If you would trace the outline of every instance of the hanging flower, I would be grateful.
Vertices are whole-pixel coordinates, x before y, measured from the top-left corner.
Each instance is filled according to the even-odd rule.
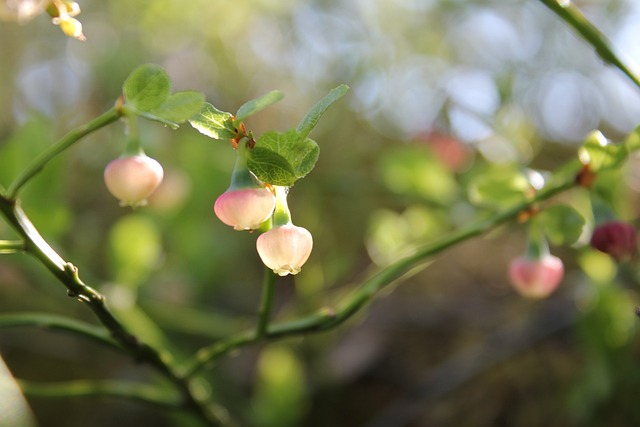
[[[300,272],[302,266],[308,259],[312,250],[313,242],[311,233],[303,227],[299,227],[289,223],[285,225],[275,227],[271,229],[259,236],[256,243],[259,256],[265,265],[279,275],[284,276],[290,274],[296,274]]]
[[[251,230],[259,228],[261,224],[271,216],[275,206],[275,197],[266,187],[255,187],[253,188],[230,189],[218,197],[214,205],[214,211],[217,217],[225,224],[231,226],[236,230]]]
[[[104,181],[110,193],[120,200],[121,206],[130,206],[134,207],[141,206],[146,204],[146,198],[150,196],[160,184],[163,178],[163,168],[157,161],[143,154],[142,155],[124,156],[110,162],[106,167],[104,171]]]
[[[512,286],[523,296],[531,298],[544,298],[550,295],[558,286],[562,280],[564,275],[564,267],[561,259],[550,254],[545,254],[538,258],[534,258],[526,255],[512,260],[509,269],[509,275]]]
[[[627,223],[619,221],[611,221],[601,224],[595,228],[590,241],[590,245],[595,249],[610,255],[618,261],[628,260],[635,255],[637,248],[637,239],[635,227]]]
[[[276,203],[275,195],[251,173],[247,166],[247,142],[243,139],[238,143],[236,162],[232,173],[230,186],[216,201],[214,205],[214,212],[221,221],[237,230],[253,230],[259,228],[261,224],[270,218],[274,210]]]

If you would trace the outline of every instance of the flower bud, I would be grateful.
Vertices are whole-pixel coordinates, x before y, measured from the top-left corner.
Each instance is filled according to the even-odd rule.
[[[251,188],[229,189],[218,198],[214,205],[214,211],[217,217],[224,223],[232,227],[236,230],[251,230],[259,228],[261,224],[271,216],[275,206],[275,197],[266,187],[253,187]]]
[[[72,37],[76,39],[82,41],[87,40],[83,33],[82,26],[81,22],[74,18],[68,16],[63,18],[54,18],[52,22],[59,24],[61,29],[67,36]]]
[[[303,227],[299,227],[290,223],[273,228],[259,236],[256,243],[258,254],[265,265],[279,275],[284,276],[300,272],[302,265],[306,262],[310,255],[313,245],[313,241],[311,233]]]
[[[627,223],[619,221],[611,221],[600,225],[595,228],[590,241],[590,245],[594,248],[611,256],[618,261],[623,261],[628,259],[635,255],[637,248],[637,242],[636,231],[634,227]]]
[[[511,284],[521,295],[531,298],[544,298],[548,296],[555,290],[562,280],[564,275],[564,267],[561,259],[550,254],[542,255],[539,259],[526,256],[519,257],[511,261],[509,269],[509,273]]]
[[[130,156],[121,157],[110,162],[106,167],[104,171],[104,181],[110,193],[120,200],[121,206],[130,206],[134,207],[141,206],[146,204],[146,198],[149,197],[160,184],[163,178],[163,170],[161,165],[155,160],[144,155],[134,155]]]

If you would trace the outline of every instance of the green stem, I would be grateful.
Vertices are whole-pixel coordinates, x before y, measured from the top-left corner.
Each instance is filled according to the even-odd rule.
[[[91,340],[119,351],[124,351],[123,347],[114,340],[109,335],[105,330],[83,322],[61,316],[38,313],[22,312],[24,313],[12,313],[0,314],[0,328],[19,327],[37,327],[57,331],[61,331],[77,335]]]
[[[275,292],[276,275],[269,269],[265,267],[264,279],[262,293],[262,299],[260,304],[258,324],[256,330],[256,337],[258,340],[265,337],[270,320]]]
[[[179,409],[183,403],[180,395],[142,384],[118,381],[96,381],[80,380],[64,382],[48,383],[18,380],[18,384],[26,396],[32,397],[55,398],[94,397],[110,397],[119,398],[165,408]]]
[[[226,411],[218,406],[210,403],[193,391],[192,380],[180,376],[168,361],[168,355],[159,351],[144,343],[126,329],[106,306],[105,299],[99,292],[83,283],[79,276],[78,269],[72,264],[66,261],[51,248],[38,232],[20,206],[19,201],[0,196],[0,213],[5,219],[25,241],[25,251],[40,261],[42,265],[54,275],[67,289],[68,295],[86,303],[100,321],[108,330],[112,339],[117,343],[138,361],[146,363],[171,381],[185,398],[184,409],[191,411],[210,426],[226,425],[228,421]]]
[[[25,243],[20,240],[0,240],[0,254],[7,254],[21,252],[25,250]]]
[[[539,0],[545,5],[559,16],[565,22],[577,31],[580,35],[584,39],[595,48],[596,52],[604,61],[609,63],[616,67],[635,83],[634,84],[640,88],[640,78],[638,74],[635,70],[637,68],[634,63],[633,71],[630,66],[626,64],[615,54],[612,45],[605,35],[587,19],[577,7],[567,0]]]
[[[202,369],[213,365],[217,359],[238,348],[255,343],[262,339],[272,340],[332,329],[343,323],[369,303],[378,292],[404,275],[418,264],[460,243],[483,234],[499,225],[517,218],[520,213],[539,203],[576,186],[575,180],[572,178],[552,184],[545,188],[530,200],[498,213],[486,220],[478,222],[451,234],[418,250],[413,254],[383,269],[365,281],[335,310],[325,308],[314,314],[288,322],[268,326],[265,335],[260,339],[256,333],[244,332],[200,349],[185,369],[185,378],[194,375]]]
[[[6,193],[6,198],[14,201],[17,196],[19,191],[27,182],[41,171],[46,165],[50,161],[58,155],[70,147],[83,137],[119,119],[120,113],[116,107],[112,107],[111,109],[87,123],[79,127],[72,130],[65,135],[54,145],[36,157],[18,177],[14,181],[9,187]]]

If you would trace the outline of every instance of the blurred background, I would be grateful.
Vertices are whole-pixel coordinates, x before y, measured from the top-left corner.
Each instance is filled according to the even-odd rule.
[[[307,109],[331,88],[346,82],[352,89],[328,111],[312,134],[322,150],[316,169],[292,188],[289,199],[294,223],[312,231],[315,249],[300,275],[278,281],[275,316],[282,321],[335,304],[361,280],[414,248],[521,198],[523,166],[545,174],[575,156],[576,149],[588,133],[596,128],[618,142],[640,122],[640,92],[538,1],[444,0],[235,0],[110,0],[81,0],[85,42],[67,38],[43,14],[24,24],[0,22],[0,182],[4,187],[40,152],[69,130],[113,106],[125,77],[141,63],[154,62],[166,68],[177,90],[200,89],[218,109],[233,112],[247,100],[279,88],[286,99],[246,121],[255,134],[294,127]],[[566,278],[557,292],[543,302],[523,299],[510,288],[506,273],[509,260],[525,252],[527,228],[514,223],[448,251],[378,298],[369,308],[334,331],[241,350],[207,373],[203,387],[248,426],[422,427],[431,426],[627,426],[640,424],[636,393],[640,385],[640,347],[634,308],[639,302],[637,275],[586,246],[594,220],[587,192],[573,191],[558,200],[577,208],[587,219],[584,235],[576,244],[551,247],[566,265]],[[164,164],[165,180],[145,209],[122,209],[102,184],[102,169],[125,148],[124,126],[119,122],[90,136],[56,160],[24,189],[23,206],[43,235],[66,258],[78,266],[85,282],[105,293],[117,316],[142,338],[184,360],[198,348],[255,324],[263,270],[255,249],[255,234],[233,232],[213,216],[213,201],[228,187],[234,154],[229,145],[208,139],[187,125],[176,131],[143,121],[140,135],[147,154]],[[34,329],[0,329],[0,353],[14,377],[36,381],[111,378],[153,382],[154,373],[123,356],[76,338]],[[27,399],[39,426],[189,426],[192,420],[170,412],[116,399]],[[65,295],[65,289],[36,262],[24,255],[1,255],[0,260],[0,312],[35,311],[63,314],[95,324],[90,310]],[[574,1],[627,58],[640,60],[640,4],[632,0],[598,1]],[[640,178],[631,159],[629,167],[600,177],[593,192],[621,219],[633,221],[638,217]],[[0,238],[14,238],[6,224],[0,222]]]

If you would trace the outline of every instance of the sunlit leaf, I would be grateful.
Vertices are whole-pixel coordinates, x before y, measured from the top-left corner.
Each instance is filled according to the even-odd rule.
[[[206,102],[200,112],[194,117],[189,120],[190,124],[201,133],[214,139],[220,140],[236,138],[236,131],[233,125],[231,113],[221,111],[217,109],[212,105]]]

